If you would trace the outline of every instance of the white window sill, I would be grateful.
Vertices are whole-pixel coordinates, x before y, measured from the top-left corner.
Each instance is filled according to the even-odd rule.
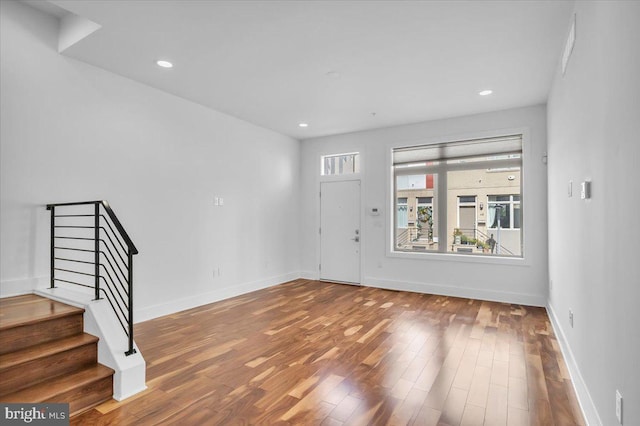
[[[435,261],[446,261],[468,263],[474,263],[500,265],[524,266],[528,267],[532,265],[523,257],[503,257],[487,255],[473,255],[453,253],[427,252],[413,252],[391,251],[387,250],[387,257],[396,258]]]

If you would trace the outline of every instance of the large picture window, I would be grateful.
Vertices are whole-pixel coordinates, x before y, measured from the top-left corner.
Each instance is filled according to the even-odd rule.
[[[523,219],[521,206],[523,201],[521,180],[522,168],[522,135],[511,136],[400,148],[393,149],[393,196],[396,216],[392,222],[395,226],[393,250],[397,252],[435,252],[477,255],[523,257],[522,243]]]

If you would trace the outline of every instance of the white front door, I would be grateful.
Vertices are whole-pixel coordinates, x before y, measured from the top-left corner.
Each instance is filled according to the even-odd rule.
[[[360,181],[321,182],[320,200],[321,208],[321,215],[320,242],[321,246],[320,275],[321,280],[360,284]]]

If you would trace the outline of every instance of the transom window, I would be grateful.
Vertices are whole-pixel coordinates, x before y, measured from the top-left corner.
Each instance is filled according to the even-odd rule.
[[[321,157],[321,175],[341,175],[359,173],[360,171],[360,159],[359,153],[351,153],[327,155]]]
[[[393,150],[393,198],[395,205],[393,250],[397,252],[434,252],[476,255],[522,257],[522,231],[523,227],[521,175],[522,171],[522,135],[398,148]]]

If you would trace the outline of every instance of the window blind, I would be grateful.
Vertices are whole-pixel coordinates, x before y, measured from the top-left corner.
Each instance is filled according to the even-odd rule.
[[[404,148],[394,149],[393,154],[393,165],[399,165],[426,162],[463,159],[468,158],[488,156],[497,156],[522,153],[522,139],[521,135],[503,137],[479,139],[460,142],[455,142],[417,146]]]

